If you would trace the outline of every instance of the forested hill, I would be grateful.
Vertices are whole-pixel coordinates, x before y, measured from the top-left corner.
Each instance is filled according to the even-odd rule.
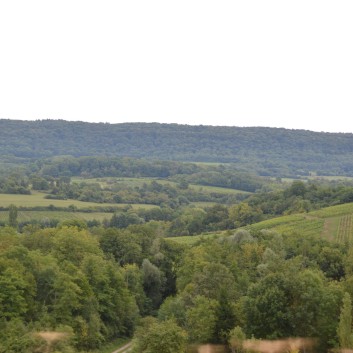
[[[305,175],[312,172],[322,175],[349,175],[353,173],[353,134],[321,133],[302,130],[291,130],[274,128],[254,127],[243,128],[239,127],[227,127],[193,126],[172,124],[140,123],[109,124],[101,123],[71,122],[61,120],[19,121],[1,119],[0,124],[0,143],[1,157],[12,156],[29,158],[48,157],[59,155],[86,156],[90,155],[123,156],[182,161],[236,163],[239,168],[254,171],[261,175],[284,176]]]

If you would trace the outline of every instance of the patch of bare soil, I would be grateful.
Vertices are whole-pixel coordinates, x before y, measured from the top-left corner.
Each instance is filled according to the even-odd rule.
[[[39,333],[35,334],[44,340],[50,345],[68,336],[68,334],[63,332],[47,331],[43,331],[41,332],[37,332]]]
[[[200,353],[223,353],[224,351],[224,346],[218,345],[212,345],[208,344],[206,345],[200,345],[197,352]]]
[[[263,353],[274,353],[293,352],[297,352],[300,350],[308,349],[312,348],[315,344],[315,340],[311,339],[303,338],[287,338],[289,339],[277,340],[261,340],[257,341],[253,340],[248,340],[244,341],[243,346],[244,349],[247,350],[257,351]]]

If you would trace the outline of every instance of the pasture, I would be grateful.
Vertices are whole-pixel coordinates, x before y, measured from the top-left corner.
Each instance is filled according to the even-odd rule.
[[[134,209],[144,208],[147,209],[158,207],[154,205],[140,204],[127,204],[105,203],[86,202],[75,200],[70,199],[64,200],[46,199],[45,197],[47,194],[39,192],[32,192],[32,195],[8,194],[0,194],[0,207],[7,207],[12,204],[18,207],[24,207],[28,208],[39,207],[48,207],[52,205],[59,208],[66,208],[72,205],[78,209],[85,209],[90,208],[95,209],[105,207],[110,207],[121,208],[130,206]]]
[[[229,233],[227,232],[229,231],[221,231],[219,232],[205,233],[197,235],[191,236],[181,236],[164,238],[168,241],[171,241],[188,246],[191,246],[196,244],[197,242],[205,240],[215,239],[219,237],[224,236]]]
[[[138,178],[127,177],[123,177],[87,178],[82,178],[76,177],[71,179],[73,183],[78,183],[82,182],[89,183],[98,183],[102,188],[109,187],[110,184],[115,183],[119,183],[124,184],[130,187],[141,187],[145,184],[149,185],[154,181],[160,184],[165,185],[169,185],[177,188],[178,183],[174,181],[165,179],[144,177]],[[208,186],[197,184],[189,184],[189,188],[193,190],[206,193],[229,194],[242,194],[249,195],[252,193],[246,191],[229,188],[220,187],[212,186]]]
[[[116,210],[123,210],[127,208],[134,210],[156,208],[156,205],[138,204],[118,204],[86,202],[74,200],[65,200],[45,199],[45,193],[38,192],[34,192],[30,195],[8,194],[0,194],[0,208],[5,209],[12,204],[18,207],[17,222],[27,222],[34,220],[44,223],[50,220],[56,220],[60,222],[66,220],[80,220],[89,221],[96,220],[101,222],[104,220],[110,220],[112,216],[113,212],[105,212],[105,208],[110,208],[109,211]],[[4,223],[8,223],[9,212],[3,209],[0,213],[0,222]],[[72,212],[69,208],[73,208]],[[84,210],[90,212],[83,212]]]
[[[47,220],[54,219],[60,222],[66,220],[82,220],[87,221],[96,220],[101,222],[106,219],[110,220],[112,216],[112,213],[98,212],[79,212],[57,211],[27,211],[19,210],[17,218],[18,222],[27,222],[32,220],[36,220],[45,223]],[[8,211],[0,211],[0,222],[6,223],[8,220]]]

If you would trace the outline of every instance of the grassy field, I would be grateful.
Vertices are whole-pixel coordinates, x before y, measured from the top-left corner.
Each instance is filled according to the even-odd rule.
[[[176,242],[180,244],[186,245],[189,246],[193,245],[199,241],[201,240],[214,239],[218,237],[223,236],[227,233],[225,232],[214,232],[212,233],[206,233],[198,235],[192,236],[182,236],[165,238],[166,240]]]
[[[111,220],[112,213],[102,211],[99,209],[106,207],[112,207],[116,209],[123,209],[130,206],[133,210],[154,208],[159,206],[142,204],[110,204],[104,203],[85,202],[74,200],[61,200],[45,199],[46,193],[34,192],[30,195],[0,194],[0,206],[5,208],[12,204],[17,206],[19,209],[17,218],[18,222],[26,222],[32,220],[36,220],[42,222],[48,219],[54,219],[60,222],[66,220],[75,220],[73,219],[89,221],[92,220],[102,221],[105,219]],[[21,207],[29,208],[42,207],[48,207],[51,205],[58,208],[66,208],[72,205],[76,207],[76,211],[72,212],[65,210],[51,209],[45,210],[22,210]],[[0,211],[0,222],[8,223],[8,211]],[[79,212],[84,209],[90,209],[94,212]]]
[[[73,205],[78,209],[82,209],[102,207],[108,206],[109,207],[124,207],[129,205],[127,204],[113,204],[103,203],[85,202],[74,200],[63,200],[45,199],[45,193],[35,192],[30,195],[8,194],[0,194],[0,207],[8,207],[11,203],[19,207],[46,207],[50,205],[57,207],[67,207]],[[131,204],[131,207],[136,208],[153,208],[158,206],[153,205],[139,204]]]
[[[324,208],[320,210],[311,212],[309,214],[314,217],[325,218],[340,216],[353,213],[353,203],[346,203],[348,204],[344,204],[330,207]]]
[[[86,212],[76,212],[54,211],[23,211],[19,210],[17,218],[18,222],[26,222],[32,220],[44,221],[48,219],[54,219],[60,222],[66,220],[83,220],[88,221],[93,220],[102,221],[106,219],[110,220],[112,216],[112,213],[96,212],[84,213]],[[8,211],[0,211],[0,221],[6,223],[8,220]]]
[[[78,183],[80,182],[93,183],[97,183],[103,187],[107,187],[110,183],[114,182],[118,182],[127,185],[131,187],[141,187],[145,184],[149,184],[155,181],[161,184],[166,185],[177,186],[176,182],[164,179],[143,177],[141,178],[128,178],[130,177],[122,178],[123,177],[115,178],[93,178],[87,179],[81,178],[75,177],[77,178],[72,178],[72,182]],[[196,184],[189,184],[189,188],[196,191],[201,191],[207,193],[230,194],[251,194],[250,192],[234,189],[221,187],[211,186],[207,186]]]

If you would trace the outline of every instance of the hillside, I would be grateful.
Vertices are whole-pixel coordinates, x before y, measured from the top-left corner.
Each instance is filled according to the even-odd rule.
[[[353,203],[349,203],[340,205],[328,207],[307,213],[302,213],[278,217],[243,227],[252,232],[264,230],[268,230],[277,232],[285,236],[293,234],[297,234],[303,239],[313,236],[319,236],[326,240],[332,241],[351,246],[353,243]],[[194,236],[185,236],[168,238],[169,241],[174,241],[181,244],[191,245],[196,244],[200,240],[212,239],[224,236],[229,236],[230,231],[219,231],[215,232],[206,233]]]
[[[69,122],[61,120],[26,121],[4,120],[0,121],[0,147],[2,160],[11,161],[11,157],[24,158],[33,158],[50,157],[58,155],[87,156],[124,156],[153,159],[223,163],[236,163],[239,169],[253,171],[261,175],[280,176],[295,176],[313,173],[320,175],[351,175],[353,171],[353,134],[321,133],[308,131],[258,127],[241,128],[237,127],[219,127],[148,123],[135,123],[113,124],[77,122]]]

